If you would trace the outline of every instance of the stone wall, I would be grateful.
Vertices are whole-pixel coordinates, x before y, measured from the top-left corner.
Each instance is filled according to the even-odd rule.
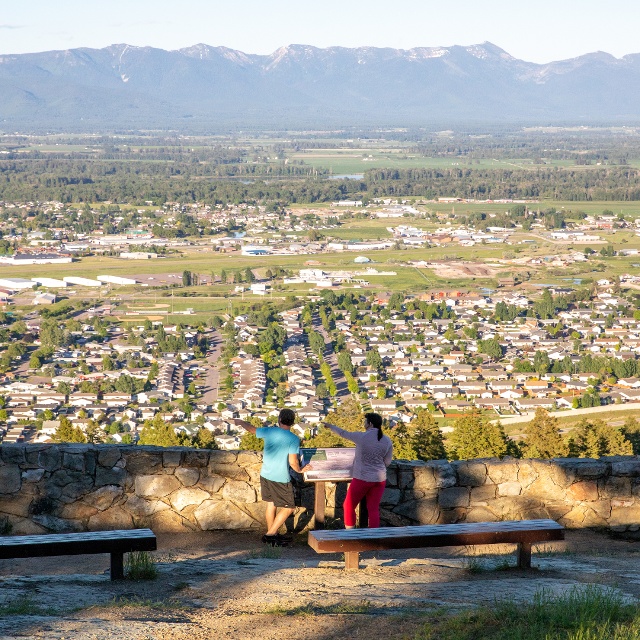
[[[257,528],[264,519],[264,509],[258,498],[261,455],[254,452],[227,452],[190,449],[107,445],[66,445],[5,445],[0,447],[0,517],[5,517],[12,524],[12,532],[18,534],[59,531],[101,530],[149,526],[155,531],[180,531]]]
[[[551,518],[569,528],[595,527],[634,532],[640,530],[640,457],[629,456],[597,459],[563,459],[547,460],[485,459],[453,462],[435,461],[427,463],[413,462],[395,462],[389,470],[388,485],[383,500],[381,516],[390,525],[429,523],[471,522]]]
[[[60,531],[93,530],[150,526],[155,532],[263,528],[265,507],[259,500],[259,474],[261,462],[260,453],[109,445],[66,445],[0,445],[0,530],[9,521],[13,533],[20,534]],[[394,525],[541,518],[553,518],[568,527],[607,527],[619,532],[640,530],[640,459],[634,456],[599,459],[525,460],[478,460],[458,462],[434,461],[429,463],[396,461],[390,466],[381,512],[383,523]],[[344,483],[328,491],[328,516],[339,515]],[[302,489],[302,502],[310,509],[313,502],[313,487]],[[301,508],[301,524],[308,520]]]

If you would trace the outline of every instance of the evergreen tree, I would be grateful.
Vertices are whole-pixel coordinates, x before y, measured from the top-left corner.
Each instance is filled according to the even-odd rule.
[[[102,443],[105,437],[105,433],[103,429],[98,422],[94,420],[90,420],[88,425],[86,429],[86,441],[90,443]]]
[[[454,430],[450,439],[450,457],[454,459],[470,459],[488,457],[504,457],[508,452],[508,441],[500,423],[491,422],[481,417],[479,413],[474,412],[457,419],[453,425]]]
[[[247,432],[241,438],[239,446],[240,450],[251,451],[264,451],[264,440],[256,437],[253,433]]]
[[[640,422],[634,417],[628,417],[625,421],[624,425],[621,430],[625,438],[631,443],[634,456],[635,455],[640,455]]]
[[[57,392],[65,395],[69,395],[71,392],[71,386],[66,382],[60,382],[57,387]]]
[[[157,413],[152,420],[146,420],[141,431],[139,442],[140,445],[151,445],[167,447],[176,446],[180,444],[178,438],[172,425],[164,420],[162,413]]]
[[[409,424],[399,423],[389,434],[394,446],[394,459],[423,460],[446,459],[446,454],[443,437],[432,414],[426,410],[421,410]]]
[[[406,423],[400,421],[388,435],[391,439],[393,444],[393,455],[394,459],[407,460],[416,460],[417,456],[412,438],[413,432]]]
[[[542,408],[538,408],[532,421],[527,424],[524,429],[525,441],[521,446],[523,450],[523,457],[528,458],[537,458],[546,459],[567,456],[569,451],[568,444],[562,437],[559,431],[557,418],[550,415],[547,411]]]
[[[367,351],[366,358],[366,364],[370,367],[376,370],[380,370],[382,366],[382,359],[377,349],[372,348]]]
[[[336,425],[348,431],[361,431],[364,427],[364,415],[359,404],[352,396],[343,401],[335,411],[329,413],[326,418],[326,422]],[[350,447],[354,446],[352,442],[347,441],[326,428],[321,428],[316,436],[305,443],[305,446],[314,447]]]
[[[196,433],[190,441],[189,446],[202,449],[218,450],[218,447],[214,435],[209,429],[202,427]]]
[[[569,445],[571,457],[594,458],[615,455],[633,455],[633,444],[626,439],[621,429],[609,425],[600,419],[591,421],[584,418],[577,426],[575,434],[570,438]]]
[[[428,410],[421,410],[410,424],[413,429],[412,439],[417,459],[423,461],[436,459],[438,460],[446,458],[446,454],[443,437],[433,415]]]
[[[115,386],[117,392],[131,394],[135,393],[137,389],[136,384],[136,380],[132,377],[126,374],[122,374],[116,381]]]
[[[53,441],[60,443],[64,442],[75,443],[86,443],[87,439],[82,431],[79,427],[74,427],[70,421],[66,416],[61,416],[59,425],[52,437]]]

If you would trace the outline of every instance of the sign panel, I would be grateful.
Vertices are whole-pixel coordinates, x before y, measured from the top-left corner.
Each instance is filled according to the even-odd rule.
[[[301,448],[300,453],[302,466],[312,462],[313,469],[304,473],[304,480],[312,482],[315,481],[347,481],[352,479],[352,470],[355,458],[355,448]]]

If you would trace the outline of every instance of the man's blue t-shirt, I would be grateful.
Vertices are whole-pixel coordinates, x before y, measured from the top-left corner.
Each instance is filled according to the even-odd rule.
[[[269,480],[277,482],[285,483],[290,482],[288,454],[299,454],[300,446],[300,441],[298,437],[289,431],[276,426],[260,428],[256,429],[256,437],[264,440],[264,444],[263,463],[261,471],[261,476]]]

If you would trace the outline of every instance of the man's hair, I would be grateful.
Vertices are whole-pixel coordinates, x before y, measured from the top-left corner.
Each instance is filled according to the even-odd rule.
[[[278,421],[282,424],[286,426],[292,426],[295,422],[295,418],[296,418],[294,410],[284,408],[280,411]]]
[[[365,418],[371,425],[379,430],[382,428],[382,418],[379,414],[375,413],[365,413]]]

